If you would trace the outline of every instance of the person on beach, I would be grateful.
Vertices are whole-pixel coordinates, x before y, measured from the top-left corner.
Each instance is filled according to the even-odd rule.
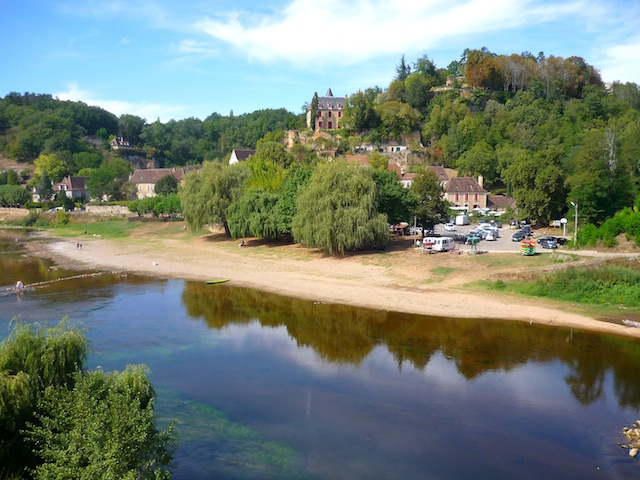
[[[18,280],[15,287],[16,291],[20,292],[24,290],[24,282],[23,284],[22,280]]]

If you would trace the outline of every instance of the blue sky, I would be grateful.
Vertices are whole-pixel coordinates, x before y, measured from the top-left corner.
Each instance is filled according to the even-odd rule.
[[[604,81],[640,82],[640,1],[564,0],[537,1],[519,0],[251,0],[125,0],[0,0],[0,98],[13,91],[43,93],[100,106],[119,116],[126,113],[141,116],[150,122],[195,117],[203,119],[212,113],[237,115],[265,108],[285,108],[298,114],[316,91],[322,96],[330,86],[335,96],[348,94],[369,86],[387,87],[403,54],[409,63],[426,54],[441,68],[460,58],[464,49],[485,47],[498,54],[530,52],[565,57],[580,56],[600,71]]]

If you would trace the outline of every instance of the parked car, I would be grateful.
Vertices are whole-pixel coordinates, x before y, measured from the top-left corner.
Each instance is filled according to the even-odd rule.
[[[520,231],[527,237],[532,235],[532,231],[530,226],[526,225],[522,226],[522,227]]]
[[[421,227],[411,227],[410,230],[410,235],[423,235],[423,228]]]
[[[518,231],[513,234],[511,239],[515,242],[519,242],[526,238],[526,236],[521,230],[519,231]]]
[[[537,243],[541,244],[543,240],[548,239],[554,240],[558,245],[565,245],[567,241],[565,238],[561,237],[549,236],[545,236],[547,237],[538,238]]]
[[[538,241],[541,247],[547,249],[553,249],[558,247],[558,243],[557,242],[554,238],[550,237],[546,237],[544,238],[543,238]]]
[[[497,239],[497,237],[493,231],[489,231],[486,236],[485,239],[487,241],[496,241]]]
[[[447,223],[446,225],[445,223],[444,230],[447,231],[456,231],[456,225],[453,223]]]

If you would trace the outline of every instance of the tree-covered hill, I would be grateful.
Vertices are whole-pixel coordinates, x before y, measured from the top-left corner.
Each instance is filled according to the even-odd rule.
[[[388,87],[366,86],[355,92],[348,92],[341,128],[315,140],[339,155],[364,141],[376,144],[408,137],[421,139],[411,144],[410,168],[417,172],[427,165],[441,165],[457,169],[460,176],[483,176],[488,189],[515,197],[521,217],[544,221],[568,214],[570,202],[579,203],[581,221],[600,223],[624,207],[632,206],[637,195],[640,172],[640,89],[633,83],[604,85],[597,69],[579,57],[566,58],[529,53],[497,55],[485,48],[466,51],[445,68],[436,66],[425,54],[411,63],[402,58]],[[63,102],[46,95],[12,93],[0,100],[0,154],[23,161],[39,160],[40,164],[61,174],[89,173],[114,161],[106,148],[96,150],[87,140],[90,135],[105,142],[112,136],[124,137],[131,145],[130,153],[155,160],[157,166],[177,166],[224,160],[234,148],[256,148],[259,140],[282,142],[286,129],[305,130],[304,117],[282,109],[262,110],[237,116],[214,113],[203,120],[192,118],[151,123],[134,115],[115,116],[99,108],[76,102]],[[291,153],[296,156],[314,155],[299,145]]]

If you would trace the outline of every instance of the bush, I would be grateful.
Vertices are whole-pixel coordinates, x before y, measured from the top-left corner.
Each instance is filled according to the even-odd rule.
[[[55,224],[58,225],[65,225],[69,223],[69,215],[65,212],[62,210],[57,210],[55,214]]]

